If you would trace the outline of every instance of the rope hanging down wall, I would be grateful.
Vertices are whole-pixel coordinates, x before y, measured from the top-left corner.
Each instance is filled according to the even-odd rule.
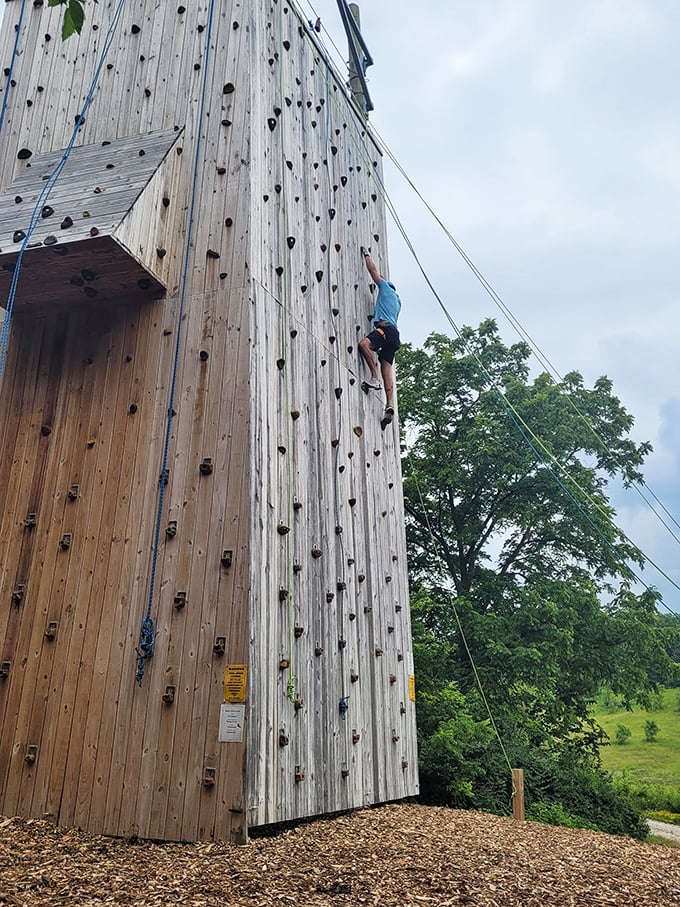
[[[204,117],[209,57],[212,47],[211,40],[216,0],[210,0],[207,25],[205,32],[205,63],[203,67],[199,109],[197,119],[197,133],[184,259],[171,383],[167,413],[162,462],[159,478],[159,490],[155,523],[146,611],[141,623],[139,644],[136,651],[137,658],[136,683],[141,687],[145,670],[145,661],[153,657],[155,646],[155,623],[152,617],[158,556],[160,542],[165,493],[169,475],[168,468],[170,441],[173,422],[178,370],[181,348],[183,320],[193,235],[202,137],[201,127]]]

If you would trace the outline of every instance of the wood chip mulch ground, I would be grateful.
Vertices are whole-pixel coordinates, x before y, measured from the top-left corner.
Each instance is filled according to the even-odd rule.
[[[90,835],[37,820],[0,819],[0,904],[14,907],[70,904],[199,907],[238,905],[249,907],[377,905],[384,907],[418,907],[454,905],[545,907],[610,905],[614,907],[677,907],[680,903],[680,850],[625,838],[501,818],[486,814],[400,803],[299,825],[239,847],[218,843],[177,844],[135,843]]]

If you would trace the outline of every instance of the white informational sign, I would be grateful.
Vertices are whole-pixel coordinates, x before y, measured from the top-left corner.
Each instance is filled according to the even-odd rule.
[[[232,742],[239,743],[243,742],[243,737],[245,717],[245,704],[222,703],[220,711],[220,717],[218,738],[219,742]]]

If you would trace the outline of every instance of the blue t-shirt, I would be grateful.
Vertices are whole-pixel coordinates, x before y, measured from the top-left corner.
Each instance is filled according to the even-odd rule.
[[[384,279],[379,283],[374,315],[374,321],[378,321],[383,320],[391,323],[396,326],[401,307],[401,302],[393,283]]]

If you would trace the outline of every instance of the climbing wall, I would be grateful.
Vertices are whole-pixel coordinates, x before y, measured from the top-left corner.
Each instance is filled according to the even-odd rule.
[[[397,427],[380,428],[381,400],[363,394],[356,341],[369,329],[374,293],[357,248],[364,243],[386,269],[380,159],[363,119],[328,66],[306,21],[291,4],[200,0],[187,6],[143,0],[89,4],[83,37],[60,41],[60,12],[39,3],[8,0],[0,49],[7,109],[0,138],[0,286],[13,307],[0,399],[0,483],[6,498],[0,518],[0,813],[50,817],[97,832],[178,840],[245,839],[248,827],[403,797],[417,792],[415,724]],[[146,616],[156,625],[153,656],[140,659],[140,628]],[[57,159],[68,158],[51,195],[41,194]]]

